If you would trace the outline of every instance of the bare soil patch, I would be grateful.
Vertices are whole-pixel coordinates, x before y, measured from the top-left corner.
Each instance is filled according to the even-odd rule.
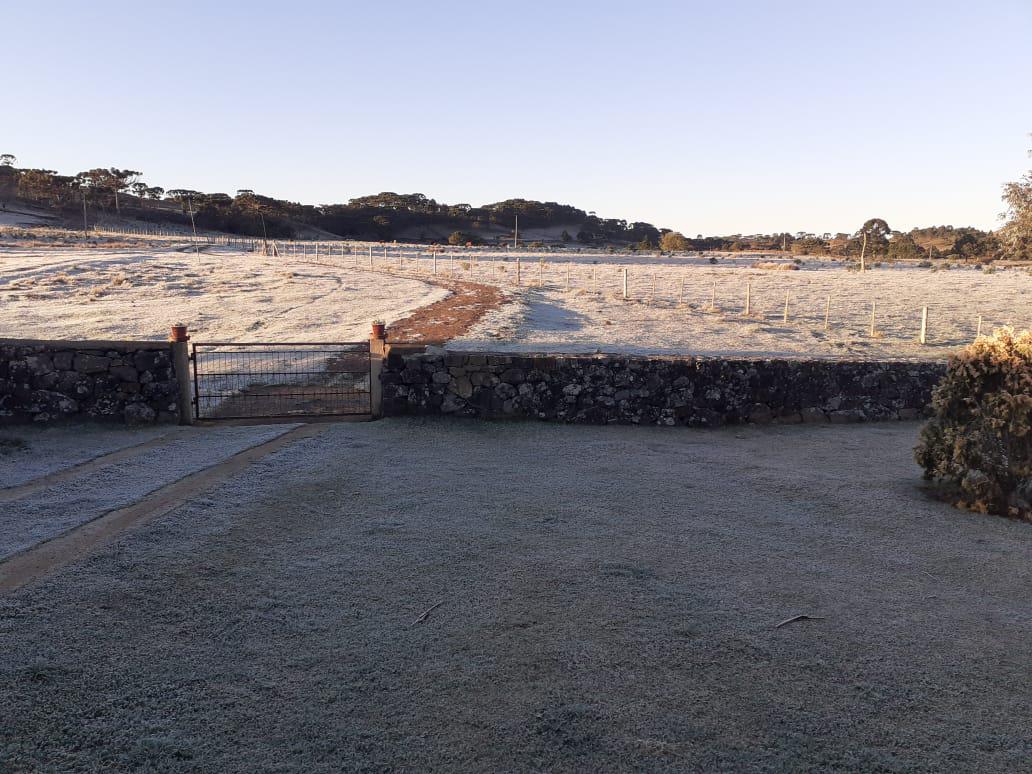
[[[425,280],[429,283],[451,290],[453,294],[444,299],[417,310],[412,314],[390,325],[389,335],[390,341],[441,344],[467,333],[486,313],[499,309],[505,301],[506,295],[500,288],[482,284],[451,280]]]

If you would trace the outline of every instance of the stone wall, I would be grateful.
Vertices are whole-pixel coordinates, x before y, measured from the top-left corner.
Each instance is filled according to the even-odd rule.
[[[590,424],[616,423],[709,426],[747,422],[755,423],[846,422],[918,418],[927,410],[933,388],[945,372],[944,363],[808,361],[682,358],[673,359],[626,356],[520,356],[466,353],[390,345],[381,376],[384,415],[417,414],[447,414],[493,418],[528,418]]]
[[[0,424],[47,422],[64,419],[81,419],[123,421],[130,424],[176,421],[178,391],[170,345],[164,342],[56,341],[0,340]]]

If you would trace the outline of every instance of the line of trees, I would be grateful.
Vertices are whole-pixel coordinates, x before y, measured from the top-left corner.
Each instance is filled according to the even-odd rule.
[[[306,225],[344,237],[388,240],[425,231],[439,234],[460,231],[475,241],[484,238],[511,239],[517,217],[521,229],[576,228],[576,239],[585,244],[631,244],[656,247],[662,231],[648,223],[603,218],[569,205],[516,198],[475,207],[467,203],[445,204],[419,193],[405,194],[387,192],[351,199],[347,203],[312,206],[261,195],[249,189],[238,190],[235,195],[153,186],[143,181],[140,171],[114,168],[98,168],[68,176],[46,169],[19,169],[13,154],[0,155],[0,200],[7,202],[15,198],[46,207],[69,210],[81,208],[84,197],[91,208],[120,215],[130,209],[134,217],[152,220],[193,216],[198,227],[257,236],[288,237]],[[563,241],[574,240],[565,229]]]
[[[788,252],[794,255],[825,255],[855,260],[864,263],[874,260],[940,259],[970,259],[984,257],[1001,257],[1005,252],[997,234],[969,227],[938,226],[926,228],[915,228],[908,232],[893,231],[884,219],[872,218],[865,222],[856,232],[818,235],[804,232],[762,235],[688,238],[678,232],[663,232],[659,242],[660,249],[666,251],[710,250],[761,252]]]
[[[84,201],[92,210],[120,215],[129,210],[134,218],[156,221],[171,220],[188,223],[192,217],[198,227],[246,235],[289,238],[305,225],[343,237],[386,240],[450,234],[449,242],[511,241],[517,218],[521,229],[562,229],[561,242],[598,246],[629,246],[638,250],[687,251],[691,250],[786,251],[796,254],[835,255],[863,262],[882,259],[1010,257],[1032,259],[1032,171],[1004,187],[1005,223],[997,233],[968,227],[938,226],[917,228],[905,233],[892,230],[884,219],[872,218],[851,234],[786,233],[691,237],[647,223],[604,218],[569,205],[516,198],[476,207],[467,203],[445,204],[419,193],[403,194],[387,192],[351,199],[347,203],[312,206],[261,195],[250,189],[240,189],[233,195],[184,189],[167,189],[144,182],[139,171],[112,167],[91,169],[68,176],[46,169],[17,168],[14,155],[0,153],[0,203],[17,199],[60,210],[81,210]]]

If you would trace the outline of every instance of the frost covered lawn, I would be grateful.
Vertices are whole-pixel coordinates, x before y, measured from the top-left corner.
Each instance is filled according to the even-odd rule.
[[[287,257],[268,257],[217,246],[197,255],[156,245],[153,250],[0,249],[0,337],[71,339],[165,339],[171,323],[187,322],[197,338],[250,341],[345,341],[366,339],[371,319],[396,320],[421,307],[444,298],[449,292],[417,280],[341,267],[323,267],[296,262]]]
[[[291,771],[560,771],[668,770],[1017,771],[1032,753],[1028,694],[1030,529],[1025,523],[961,512],[923,497],[910,451],[918,430],[915,424],[677,430],[398,419],[336,426],[277,452],[158,520],[138,527],[90,557],[0,600],[0,770]],[[797,615],[816,617],[777,627]]]

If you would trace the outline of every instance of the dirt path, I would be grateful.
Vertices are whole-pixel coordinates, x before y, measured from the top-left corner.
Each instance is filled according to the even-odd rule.
[[[157,490],[132,505],[111,511],[53,538],[0,562],[0,593],[10,592],[84,556],[112,539],[129,527],[146,523],[165,514],[184,503],[189,498],[200,494],[240,472],[257,460],[301,439],[311,437],[326,430],[327,425],[303,425],[259,445],[248,448],[223,461],[191,474]]]
[[[441,344],[463,335],[486,313],[500,307],[505,301],[505,293],[498,288],[471,282],[423,279],[428,283],[452,290],[452,295],[442,300],[417,310],[409,316],[389,326],[389,341],[403,343],[414,342],[432,344]]]
[[[240,453],[291,431],[296,425],[283,424],[274,426],[243,427],[231,426],[181,428],[140,444],[85,459],[79,453],[67,458],[65,465],[54,459],[47,473],[0,492],[0,561],[16,556],[116,510],[133,506],[163,487],[210,468]],[[16,464],[18,458],[31,466],[33,459],[32,440],[28,451],[17,456],[6,455],[2,464]],[[64,433],[75,432],[70,427]],[[41,452],[46,456],[46,445]]]

